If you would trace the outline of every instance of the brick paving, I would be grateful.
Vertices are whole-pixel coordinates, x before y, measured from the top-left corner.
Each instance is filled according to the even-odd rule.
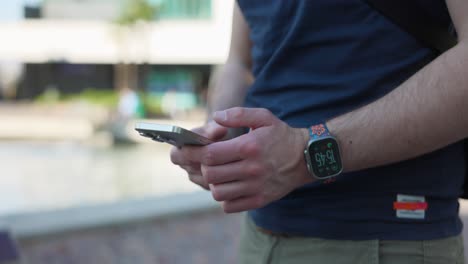
[[[237,263],[237,253],[240,230],[241,214],[227,215],[218,210],[170,218],[132,224],[84,231],[19,241],[25,263],[30,264],[127,264],[184,264],[188,263],[201,264],[221,263],[226,264]],[[468,202],[462,201],[461,206],[461,217],[468,226]],[[468,230],[464,229],[465,245],[468,245]]]
[[[232,264],[237,263],[237,248],[239,236],[241,215],[237,214],[228,216],[219,211],[194,214],[178,217],[100,229],[83,231],[78,233],[64,234],[44,238],[19,241],[25,262],[29,264],[154,264],[204,264],[215,263]]]

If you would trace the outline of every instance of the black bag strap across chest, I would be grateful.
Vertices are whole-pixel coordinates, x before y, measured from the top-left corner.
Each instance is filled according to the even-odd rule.
[[[441,53],[446,51],[456,45],[457,39],[454,33],[448,28],[436,22],[424,12],[422,12],[421,7],[415,1],[409,0],[363,0],[369,5],[398,26],[414,37],[425,46],[433,49]]]

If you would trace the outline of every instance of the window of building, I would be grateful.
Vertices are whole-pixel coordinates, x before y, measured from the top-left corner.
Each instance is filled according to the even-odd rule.
[[[207,19],[211,18],[212,12],[212,0],[161,0],[156,3],[161,5],[161,9],[158,15],[159,19]]]

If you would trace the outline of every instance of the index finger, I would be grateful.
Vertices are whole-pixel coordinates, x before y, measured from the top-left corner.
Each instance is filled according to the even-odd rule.
[[[217,141],[222,138],[227,134],[227,127],[222,126],[213,121],[211,121],[204,125],[204,126],[193,129],[191,131],[201,135],[210,139],[214,141]]]
[[[259,150],[258,144],[252,140],[250,135],[246,134],[233,139],[219,142],[216,142],[201,148],[200,156],[200,160],[201,164],[211,166],[221,165],[242,160],[249,156],[257,154]]]
[[[200,163],[201,152],[201,148],[205,148],[202,146],[188,146],[188,145],[180,148],[174,147],[171,149],[170,158],[173,164],[180,165],[180,166],[193,164],[194,163]]]

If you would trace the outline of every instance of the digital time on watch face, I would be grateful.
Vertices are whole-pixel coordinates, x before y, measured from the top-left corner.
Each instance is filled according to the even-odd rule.
[[[342,169],[342,164],[338,144],[334,138],[325,138],[311,143],[308,148],[308,153],[309,155],[311,168],[314,175],[318,178],[325,178],[337,175],[341,173]]]

